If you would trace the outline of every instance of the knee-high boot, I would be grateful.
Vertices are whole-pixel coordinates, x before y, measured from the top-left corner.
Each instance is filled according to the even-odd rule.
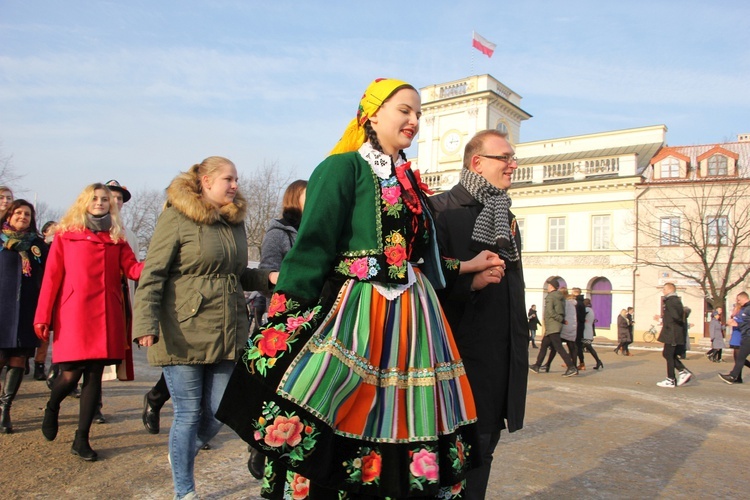
[[[23,378],[24,368],[9,367],[6,376],[4,391],[0,399],[0,432],[5,433],[12,433],[12,426],[10,414],[12,403],[17,393]]]

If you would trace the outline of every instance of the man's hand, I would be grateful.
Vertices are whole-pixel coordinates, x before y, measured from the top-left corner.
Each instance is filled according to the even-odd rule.
[[[459,274],[479,273],[479,272],[493,268],[497,270],[502,270],[503,275],[505,268],[505,262],[496,254],[487,250],[484,250],[468,261],[462,261],[460,267]]]
[[[153,335],[147,335],[143,336],[136,339],[139,347],[143,346],[144,347],[148,347],[152,346],[155,342],[156,337]]]

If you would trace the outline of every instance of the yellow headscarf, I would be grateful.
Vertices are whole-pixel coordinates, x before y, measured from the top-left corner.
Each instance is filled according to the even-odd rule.
[[[363,126],[370,117],[375,114],[386,99],[390,97],[397,88],[405,86],[414,88],[406,82],[394,79],[388,79],[382,78],[374,80],[367,88],[359,104],[357,115],[349,124],[345,130],[340,140],[329,154],[331,155],[359,150],[359,148],[366,140],[364,128]]]

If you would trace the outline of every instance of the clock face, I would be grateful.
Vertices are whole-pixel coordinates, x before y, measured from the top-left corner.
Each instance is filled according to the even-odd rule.
[[[454,153],[458,150],[461,145],[461,135],[457,132],[449,132],[444,136],[443,141],[443,146],[444,150],[448,153]]]

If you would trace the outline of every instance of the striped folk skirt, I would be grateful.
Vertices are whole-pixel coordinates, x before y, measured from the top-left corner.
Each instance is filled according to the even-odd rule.
[[[417,271],[416,282],[394,300],[385,299],[371,283],[349,280],[343,283],[335,302],[319,327],[306,338],[280,376],[265,376],[262,384],[250,383],[246,393],[229,396],[246,399],[243,406],[251,422],[252,434],[244,430],[250,444],[268,456],[262,490],[265,498],[398,498],[421,497],[460,498],[465,472],[475,465],[473,460],[478,452],[474,403],[467,377],[449,328],[431,284]],[[230,382],[229,394],[243,390]],[[237,371],[248,370],[240,363]],[[221,418],[241,433],[232,422]]]

